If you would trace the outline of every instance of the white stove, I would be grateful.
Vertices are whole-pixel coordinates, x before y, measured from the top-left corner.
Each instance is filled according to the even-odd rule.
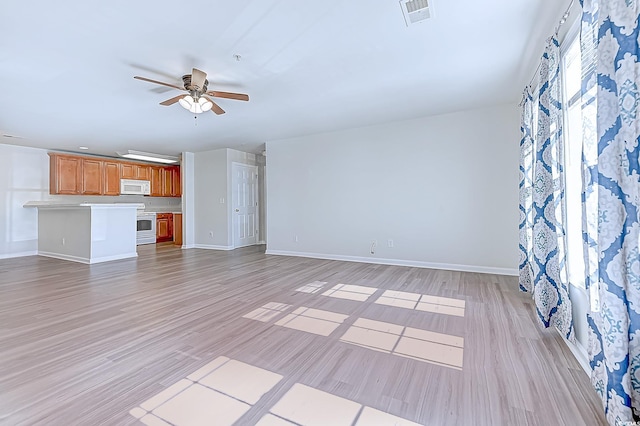
[[[156,213],[152,212],[147,212],[142,210],[138,210],[137,217],[137,226],[136,241],[137,245],[148,244],[152,244],[156,243]]]

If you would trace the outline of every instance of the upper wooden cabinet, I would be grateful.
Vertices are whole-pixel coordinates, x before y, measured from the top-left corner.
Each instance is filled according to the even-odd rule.
[[[65,194],[74,195],[81,194],[82,190],[82,158],[64,155],[50,154],[50,194]]]
[[[63,195],[107,195],[116,196],[120,194],[120,179],[151,180],[151,196],[174,197],[181,197],[180,174],[180,166],[160,166],[91,157],[87,157],[57,153],[50,153],[50,193]]]
[[[171,196],[176,197],[180,197],[181,195],[181,182],[180,167],[178,166],[171,166],[170,169],[171,169],[172,177],[172,191]]]
[[[82,178],[81,182],[82,190],[82,194],[89,195],[103,195],[103,184],[104,180],[103,171],[103,161],[101,160],[86,158],[82,158]]]
[[[155,166],[150,166],[150,172],[151,192],[150,196],[164,196],[163,189],[163,167]]]
[[[127,163],[123,162],[121,166],[121,178],[125,179],[129,179],[150,180],[150,174],[149,172],[150,166],[145,164],[131,163]]]
[[[120,194],[120,163],[115,161],[104,161],[104,176],[103,195],[110,195],[114,196]]]
[[[179,166],[166,166],[160,168],[161,196],[166,197],[177,197],[181,196],[180,168]],[[152,189],[153,187],[153,180],[152,182]]]

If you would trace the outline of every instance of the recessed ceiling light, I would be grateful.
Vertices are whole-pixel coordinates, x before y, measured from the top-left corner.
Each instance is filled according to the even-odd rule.
[[[85,146],[84,146],[77,147],[81,150],[88,150],[89,148]]]

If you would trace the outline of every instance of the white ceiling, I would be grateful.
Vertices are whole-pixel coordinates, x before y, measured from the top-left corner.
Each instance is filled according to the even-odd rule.
[[[228,147],[257,152],[265,141],[516,101],[531,78],[545,41],[570,1],[542,0],[432,0],[435,17],[407,28],[398,0],[281,0],[101,1],[60,0],[53,2],[21,0],[1,0],[0,9],[0,133],[22,138],[0,137],[0,143],[77,151],[79,146],[88,146],[93,154],[115,155],[116,151],[130,149],[168,154]],[[210,112],[195,116],[178,105],[163,107],[159,103],[182,92],[133,79],[137,75],[182,86],[181,75],[191,73],[192,66],[207,72],[210,90],[248,93],[250,102],[216,98],[226,114],[217,116]]]

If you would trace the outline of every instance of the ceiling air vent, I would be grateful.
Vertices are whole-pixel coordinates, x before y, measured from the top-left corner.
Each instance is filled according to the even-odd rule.
[[[430,0],[400,0],[400,4],[402,9],[405,20],[407,26],[428,19],[432,17],[432,9],[430,4]]]

